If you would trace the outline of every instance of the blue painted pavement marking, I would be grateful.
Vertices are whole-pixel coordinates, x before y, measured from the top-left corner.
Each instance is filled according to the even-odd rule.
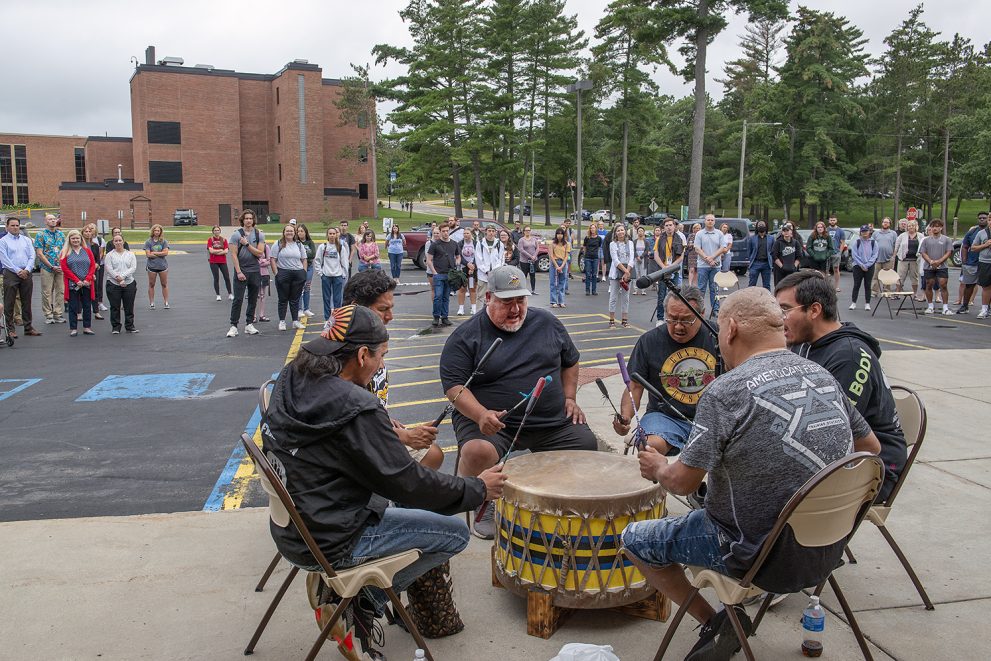
[[[43,380],[39,378],[32,378],[30,379],[0,379],[0,401],[4,400]],[[6,384],[19,384],[13,385],[8,388]]]
[[[247,453],[239,439],[238,440],[210,495],[204,504],[203,511],[220,511],[224,505],[224,500],[234,476]],[[250,436],[254,434],[261,421],[261,413],[257,405],[243,432]]]
[[[196,397],[205,393],[215,374],[203,373],[179,373],[174,374],[110,375],[79,397],[76,401],[96,401],[116,399],[142,399],[146,398],[163,399],[186,399]]]

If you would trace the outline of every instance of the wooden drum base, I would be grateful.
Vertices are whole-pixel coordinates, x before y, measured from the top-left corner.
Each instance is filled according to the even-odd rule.
[[[548,640],[575,609],[554,606],[554,594],[537,586],[527,590],[527,634]],[[631,604],[611,607],[603,609],[661,622],[666,622],[670,614],[670,600],[656,591],[653,595]],[[495,549],[493,545],[491,556],[492,575],[491,579],[493,587],[506,588],[499,580],[496,569]]]

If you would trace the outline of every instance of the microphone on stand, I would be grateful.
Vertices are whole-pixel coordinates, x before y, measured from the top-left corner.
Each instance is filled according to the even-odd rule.
[[[656,283],[681,269],[682,265],[680,262],[666,267],[649,275],[642,276],[636,280],[636,286],[640,289],[646,289]]]

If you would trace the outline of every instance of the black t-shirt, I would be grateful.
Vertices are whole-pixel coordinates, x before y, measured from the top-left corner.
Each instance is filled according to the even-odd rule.
[[[456,261],[459,249],[458,243],[452,240],[445,241],[437,240],[432,242],[428,251],[432,257],[433,265],[436,273],[441,274],[445,274],[451,269],[456,267]]]
[[[476,315],[456,328],[445,344],[440,361],[440,376],[444,391],[465,383],[481,358],[497,337],[504,341],[494,352],[480,374],[476,376],[470,387],[471,392],[482,405],[491,410],[509,410],[520,401],[521,397],[532,390],[538,378],[548,375],[552,377],[526,422],[526,428],[551,428],[571,423],[564,410],[564,394],[560,375],[561,369],[574,366],[581,356],[560,320],[547,310],[529,308],[525,322],[518,332],[512,333],[503,331],[494,326],[485,312]],[[521,406],[502,420],[513,433],[521,422],[525,406]],[[453,416],[462,416],[457,410]]]
[[[591,237],[586,236],[583,241],[583,245],[587,258],[592,259],[598,259],[598,251],[602,244],[602,238],[596,235]]]
[[[629,372],[640,374],[652,385],[665,394],[667,402],[689,419],[694,419],[696,405],[705,389],[719,374],[717,355],[717,341],[706,328],[701,328],[692,340],[684,344],[678,343],[670,337],[666,324],[645,332],[637,342],[628,364]],[[672,416],[670,410],[650,394],[646,410]]]
[[[755,261],[769,261],[767,251],[767,246],[766,235],[757,234],[757,250],[755,258]]]

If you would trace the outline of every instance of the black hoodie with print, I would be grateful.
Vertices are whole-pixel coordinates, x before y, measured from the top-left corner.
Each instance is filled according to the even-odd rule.
[[[823,336],[814,342],[791,346],[792,351],[817,363],[829,371],[840,384],[847,396],[868,423],[881,445],[880,455],[885,467],[885,478],[877,502],[883,501],[893,488],[904,467],[907,455],[906,443],[890,388],[879,362],[881,351],[879,344],[875,338],[848,322],[843,322],[840,328]]]
[[[337,376],[308,377],[297,374],[290,363],[277,379],[262,427],[263,449],[285,484],[307,526],[331,564],[347,557],[366,527],[380,522],[387,499],[449,516],[479,507],[485,496],[485,485],[479,478],[462,478],[433,471],[415,462],[396,435],[388,415],[374,394]],[[304,565],[316,564],[293,524],[283,528],[272,522],[270,528],[280,552],[293,562]]]

